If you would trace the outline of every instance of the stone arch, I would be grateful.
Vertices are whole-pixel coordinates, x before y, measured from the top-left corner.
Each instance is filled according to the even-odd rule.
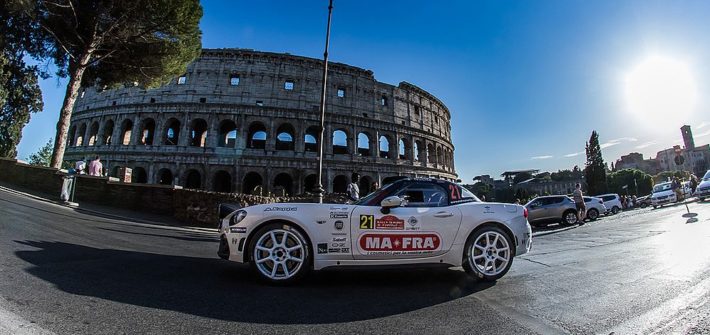
[[[410,154],[410,148],[408,140],[404,138],[400,138],[398,145],[398,158],[404,160],[404,159],[408,159]]]
[[[93,122],[90,128],[88,141],[88,145],[91,146],[97,145],[97,141],[99,130],[99,124],[97,121]]]
[[[158,184],[167,185],[172,185],[174,179],[173,174],[171,170],[167,168],[159,169],[156,179],[158,183]]]
[[[139,183],[144,184],[148,182],[147,174],[146,170],[142,167],[134,167],[132,170],[131,182],[134,183]]]
[[[86,123],[82,123],[79,128],[76,138],[76,146],[82,146],[86,144],[85,142],[85,138],[87,127]]]
[[[423,146],[421,141],[414,141],[414,148],[413,152],[415,161],[421,161],[422,159],[425,155],[424,150],[424,146]]]
[[[247,146],[248,148],[257,149],[265,149],[267,137],[268,137],[267,130],[263,123],[259,122],[260,121],[255,121],[250,124],[249,129],[247,140],[248,145]]]
[[[150,118],[146,118],[141,122],[140,133],[138,134],[139,138],[138,139],[138,143],[142,145],[153,145],[155,132],[155,123],[154,119]]]
[[[263,188],[263,177],[258,173],[253,171],[248,173],[247,173],[243,179],[242,186],[242,193],[247,194],[254,194],[261,195]]]
[[[72,125],[68,133],[69,134],[68,139],[68,146],[75,146],[76,144],[75,139],[76,141],[76,135],[77,127],[76,125]]]
[[[317,188],[317,183],[318,179],[317,174],[310,174],[304,178],[304,191],[307,192],[315,192],[316,186]]]
[[[121,144],[124,145],[129,145],[130,143],[131,136],[133,127],[133,121],[129,119],[127,119],[123,121],[121,128]]]
[[[304,137],[305,146],[304,148],[305,152],[318,152],[318,139],[320,135],[318,126],[309,126],[306,130]]]
[[[389,136],[385,135],[381,135],[379,139],[379,157],[384,158],[391,158],[392,156],[391,152],[390,151],[390,141]]]
[[[102,144],[107,145],[111,145],[112,143],[112,139],[114,128],[114,124],[113,120],[107,120],[104,125],[102,137]]]
[[[276,134],[276,150],[295,150],[295,135],[296,133],[294,127],[289,123],[282,123],[278,128]]]
[[[110,176],[115,177],[119,177],[119,171],[121,167],[120,165],[115,165],[111,170]]]
[[[444,160],[442,147],[441,146],[437,146],[436,149],[437,160],[437,164],[442,165],[444,164]]]
[[[232,178],[229,172],[223,170],[219,170],[214,174],[213,178],[212,187],[213,191],[217,192],[226,193],[232,193]]]
[[[224,120],[220,123],[219,130],[219,135],[218,146],[221,147],[236,148],[237,136],[238,136],[237,131],[237,127],[236,123],[232,120]]]
[[[164,138],[163,144],[167,145],[178,145],[179,136],[181,127],[181,122],[175,118],[171,118],[166,122],[166,126],[163,134]]]
[[[371,156],[370,141],[370,135],[366,132],[360,132],[357,137],[357,151],[360,156]]]
[[[293,195],[293,179],[290,174],[286,173],[278,173],[274,179],[273,184],[273,193],[278,196],[289,196]]]
[[[333,131],[332,138],[332,150],[333,154],[348,154],[349,152],[347,142],[348,144],[348,135],[345,129],[340,128]]]
[[[372,188],[373,179],[369,176],[362,176],[360,177],[359,186],[359,193],[360,197],[363,197],[373,191]]]
[[[197,147],[204,147],[206,142],[207,132],[208,126],[206,121],[202,118],[198,118],[191,121],[189,134],[190,141],[189,145]]]
[[[429,164],[435,164],[436,162],[436,156],[434,144],[430,143],[427,145],[426,158],[426,162]]]
[[[184,183],[184,187],[188,189],[200,189],[202,185],[202,176],[200,172],[198,170],[194,169],[189,169],[185,174]]]
[[[349,180],[347,176],[343,175],[338,175],[334,177],[333,182],[333,193],[346,193]]]

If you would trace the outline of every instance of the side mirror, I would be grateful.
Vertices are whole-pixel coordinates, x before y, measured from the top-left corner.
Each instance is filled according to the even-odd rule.
[[[382,213],[387,214],[391,208],[400,207],[403,203],[403,199],[397,196],[391,196],[386,198],[381,201]]]

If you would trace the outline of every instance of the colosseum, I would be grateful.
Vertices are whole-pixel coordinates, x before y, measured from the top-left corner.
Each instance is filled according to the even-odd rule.
[[[319,110],[322,76],[322,60],[281,53],[262,52],[244,49],[204,49],[200,57],[188,66],[186,73],[161,87],[148,90],[136,87],[106,90],[88,89],[81,92],[73,114],[65,160],[71,161],[101,155],[105,170],[114,177],[122,166],[132,168],[132,182],[164,184],[222,192],[300,194],[313,189],[317,179]],[[369,192],[373,182],[385,183],[395,176],[428,176],[451,180],[457,177],[454,166],[449,110],[440,100],[417,86],[404,82],[394,86],[376,81],[372,71],[340,63],[329,63],[324,142],[324,187],[329,192],[344,192],[354,171],[361,175],[361,193]]]

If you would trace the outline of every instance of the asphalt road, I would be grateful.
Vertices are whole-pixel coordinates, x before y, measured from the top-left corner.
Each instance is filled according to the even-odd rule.
[[[710,203],[690,203],[694,217],[683,217],[685,206],[624,212],[574,229],[534,238],[533,253],[515,259],[511,271],[495,284],[476,283],[459,269],[364,271],[327,271],[314,274],[296,287],[273,287],[260,284],[246,267],[216,258],[217,239],[214,233],[145,225],[81,213],[72,209],[0,191],[0,333],[24,334],[169,334],[276,333],[299,334],[337,333],[478,334],[576,333],[581,334],[679,333],[710,334]]]

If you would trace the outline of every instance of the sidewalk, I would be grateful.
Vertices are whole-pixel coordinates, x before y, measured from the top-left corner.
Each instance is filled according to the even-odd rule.
[[[171,216],[141,212],[83,202],[82,204],[64,202],[59,200],[58,194],[54,196],[45,193],[27,189],[6,183],[0,181],[0,191],[11,193],[22,196],[28,197],[36,200],[54,204],[69,208],[76,212],[105,218],[154,225],[187,228],[209,232],[216,232],[217,228],[208,228],[197,226],[190,226],[178,220]]]

